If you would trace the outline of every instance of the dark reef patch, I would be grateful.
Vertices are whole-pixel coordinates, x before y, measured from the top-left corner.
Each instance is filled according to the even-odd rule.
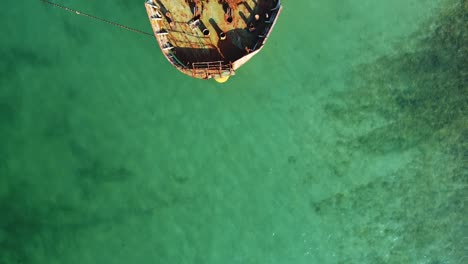
[[[22,103],[23,92],[18,83],[18,74],[27,67],[38,69],[50,67],[53,63],[51,61],[32,50],[15,47],[11,47],[0,50],[0,132],[0,136],[5,136],[5,134],[11,130],[11,126],[15,123],[18,118]]]
[[[362,153],[371,157],[393,153],[399,154],[409,150],[414,154],[407,164],[394,174],[379,178],[345,193],[341,193],[321,201],[310,203],[311,211],[328,219],[336,219],[343,228],[341,232],[342,236],[333,241],[345,248],[349,244],[362,248],[368,248],[368,252],[362,254],[355,259],[342,259],[340,263],[360,262],[383,263],[408,263],[424,258],[427,263],[459,262],[465,255],[466,241],[462,242],[468,231],[462,222],[468,211],[465,205],[468,179],[468,71],[468,25],[466,1],[449,1],[438,17],[412,37],[417,38],[415,47],[404,49],[400,48],[393,54],[379,58],[375,62],[358,66],[349,75],[347,91],[333,94],[341,103],[328,103],[324,108],[330,116],[345,127],[365,127],[369,129],[359,135],[348,136],[341,142],[337,143],[337,148],[345,148],[347,153]],[[354,219],[351,224],[347,219]]]
[[[61,246],[71,244],[65,248],[73,251],[74,243],[82,243],[80,235],[97,232],[106,232],[115,228],[119,228],[130,219],[139,219],[143,224],[150,219],[156,213],[179,202],[177,198],[171,197],[163,193],[157,193],[153,190],[142,188],[138,191],[129,192],[129,196],[122,196],[120,203],[115,201],[116,194],[110,193],[111,189],[105,187],[109,184],[115,184],[99,177],[104,173],[129,175],[127,169],[102,169],[101,165],[96,165],[96,169],[91,169],[82,173],[77,192],[88,192],[89,198],[83,197],[78,201],[74,200],[71,192],[57,196],[51,193],[50,197],[44,196],[44,192],[38,192],[36,184],[28,184],[10,180],[6,193],[0,193],[0,210],[3,214],[0,218],[0,263],[37,263],[38,259],[30,252],[43,252],[43,257],[52,262],[61,259],[71,252],[60,250]],[[119,176],[110,176],[112,181]],[[150,201],[149,205],[141,202],[142,201]],[[128,184],[123,184],[124,188],[129,188]],[[120,238],[123,244],[126,239]],[[114,192],[120,188],[116,187]]]
[[[24,185],[17,185],[14,189],[10,190],[6,195],[0,198],[0,210],[2,213],[2,217],[0,217],[0,262],[5,263],[29,263],[29,258],[26,253],[25,242],[40,233],[42,229],[42,225],[35,220],[36,211],[33,207],[27,206],[27,196],[25,196],[26,189]]]
[[[52,63],[50,60],[42,56],[34,51],[30,49],[26,49],[17,47],[11,47],[0,50],[0,84],[7,85],[2,82],[13,79],[20,71],[22,67],[28,66],[36,68],[40,68],[49,67]]]
[[[63,22],[63,26],[64,30],[68,36],[69,36],[74,40],[81,46],[85,45],[89,40],[90,37],[88,31],[84,29],[79,25],[76,25],[69,21],[69,19],[64,19]]]
[[[11,126],[16,121],[19,109],[18,108],[17,100],[13,101],[16,103],[12,103],[6,98],[0,98],[0,135],[2,135],[1,132],[5,128]]]
[[[452,152],[461,147],[466,149],[467,129],[466,114],[468,110],[468,46],[461,43],[468,43],[467,31],[468,23],[466,8],[461,0],[451,7],[444,11],[436,21],[432,29],[423,28],[420,33],[417,47],[412,50],[400,50],[394,54],[379,58],[375,63],[362,65],[354,69],[349,80],[348,85],[353,88],[345,93],[340,93],[333,95],[342,100],[343,104],[328,104],[325,109],[332,117],[346,124],[352,124],[359,125],[380,118],[386,120],[386,125],[376,128],[364,135],[346,143],[357,149],[377,154],[404,150],[432,142],[436,144],[445,144],[444,150]]]
[[[368,248],[367,252],[362,252],[356,259],[352,259],[350,263],[410,263],[412,258],[423,259],[425,255],[430,260],[443,259],[446,263],[450,260],[460,260],[464,254],[464,245],[460,242],[466,230],[463,226],[465,216],[468,212],[462,198],[467,191],[462,188],[463,184],[456,179],[457,172],[447,171],[451,176],[444,178],[435,178],[427,177],[439,166],[436,164],[423,170],[416,168],[398,172],[389,179],[379,179],[356,188],[346,193],[341,193],[319,202],[310,204],[311,210],[322,217],[336,221],[342,227],[339,232],[340,236],[333,242],[344,248],[350,244],[360,248]],[[382,260],[373,262],[374,257]],[[421,166],[428,164],[422,161]],[[402,173],[406,177],[399,177]],[[414,187],[423,184],[423,187]],[[336,232],[335,229],[328,232]]]

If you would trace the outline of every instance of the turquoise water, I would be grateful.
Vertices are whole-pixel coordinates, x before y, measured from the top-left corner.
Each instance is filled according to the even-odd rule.
[[[0,263],[353,263],[466,263],[468,240],[466,220],[468,146],[467,31],[467,2],[454,0],[314,0],[285,1],[283,12],[265,48],[225,84],[192,79],[183,75],[169,65],[153,39],[68,13],[36,1],[7,3],[1,10],[2,34],[0,48]],[[142,30],[151,31],[142,0],[87,1],[55,0],[61,4]]]

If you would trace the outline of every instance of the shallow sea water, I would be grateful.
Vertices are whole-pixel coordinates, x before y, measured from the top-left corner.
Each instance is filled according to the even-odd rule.
[[[466,263],[468,240],[466,221],[468,145],[467,2],[455,0],[313,0],[283,0],[284,9],[265,48],[224,85],[183,76],[168,64],[153,39],[68,13],[33,0],[7,2],[0,12],[2,35],[0,42],[0,263],[302,263]],[[88,1],[56,0],[55,2],[104,18],[147,31],[151,29],[141,0]]]

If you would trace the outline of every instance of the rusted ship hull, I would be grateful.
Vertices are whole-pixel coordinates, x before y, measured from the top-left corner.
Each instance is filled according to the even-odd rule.
[[[235,73],[235,71],[260,51],[265,44],[277,20],[282,8],[280,0],[249,0],[245,1],[223,0],[148,0],[145,5],[154,34],[163,54],[171,64],[181,72],[194,78],[207,79],[213,78],[222,82]]]

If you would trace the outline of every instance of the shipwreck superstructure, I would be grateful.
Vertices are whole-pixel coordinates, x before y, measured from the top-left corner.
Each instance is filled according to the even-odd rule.
[[[241,66],[259,52],[267,40],[282,8],[280,0],[152,0],[148,0],[145,4],[155,37],[164,55],[172,65],[182,72],[195,78],[206,79],[213,78],[220,82],[226,81]]]

